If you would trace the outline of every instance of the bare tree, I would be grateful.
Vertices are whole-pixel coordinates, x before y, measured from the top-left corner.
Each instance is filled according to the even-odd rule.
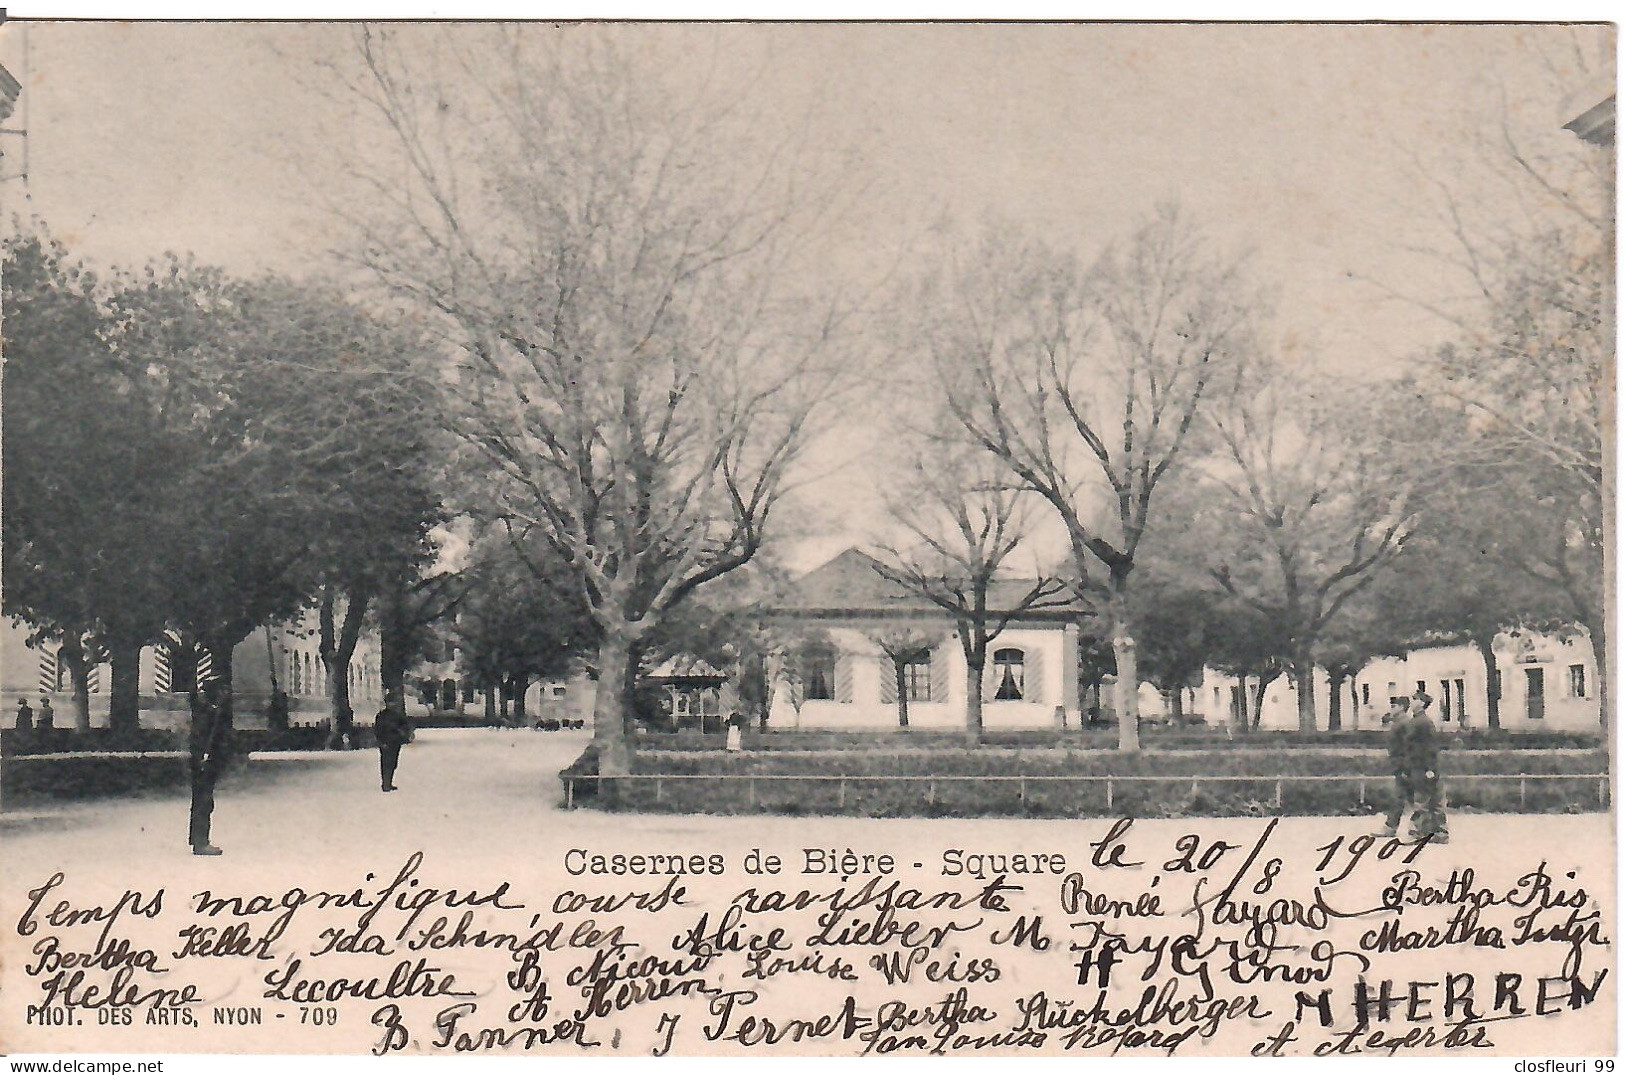
[[[894,498],[890,512],[913,540],[906,547],[885,547],[876,568],[883,576],[938,606],[953,619],[966,666],[966,735],[972,742],[980,741],[983,733],[983,684],[990,644],[1018,617],[1033,610],[1061,608],[1071,603],[1066,582],[1053,576],[1014,580],[1006,577],[1006,565],[1028,535],[1021,491],[1012,486],[993,460],[954,452],[951,447],[941,449],[934,459],[917,461],[906,481],[907,495]]]
[[[356,71],[345,84],[383,123],[393,154],[356,171],[372,192],[371,211],[351,216],[361,262],[394,290],[440,316],[460,357],[445,420],[497,477],[493,512],[543,534],[570,566],[602,633],[594,726],[601,773],[625,773],[631,760],[624,725],[629,662],[644,634],[696,589],[750,562],[841,369],[832,358],[841,329],[840,302],[793,289],[789,283],[831,201],[819,193],[817,168],[797,152],[801,131],[765,127],[730,89],[673,81],[690,67],[643,62],[596,30],[494,27],[432,36],[363,29],[356,36]]]
[[[1416,381],[1441,412],[1450,411],[1470,432],[1443,447],[1465,483],[1487,490],[1482,507],[1499,521],[1499,564],[1562,593],[1589,633],[1597,659],[1604,722],[1609,721],[1607,596],[1612,569],[1609,519],[1613,488],[1610,410],[1614,396],[1614,322],[1615,156],[1613,144],[1585,143],[1562,124],[1610,93],[1614,78],[1611,39],[1589,27],[1554,28],[1523,43],[1545,66],[1545,85],[1485,94],[1486,106],[1467,116],[1448,117],[1451,134],[1428,154],[1413,153],[1414,171],[1432,209],[1409,246],[1428,271],[1427,284],[1383,282],[1390,296],[1425,309],[1449,329],[1452,339],[1420,362]],[[1440,279],[1455,283],[1441,292]]]
[[[1151,521],[1155,493],[1184,450],[1211,389],[1215,370],[1241,343],[1249,301],[1241,293],[1239,266],[1214,254],[1199,232],[1176,209],[1164,208],[1084,273],[1073,258],[1034,244],[1014,249],[989,243],[967,268],[938,288],[932,321],[923,330],[954,416],[968,434],[1056,510],[1069,536],[1076,575],[1087,581],[1098,563],[1105,569],[1108,615],[1115,659],[1120,750],[1138,750],[1138,681],[1128,599],[1136,553]]]
[[[905,730],[910,727],[909,716],[910,694],[908,680],[908,670],[911,665],[929,664],[932,654],[943,640],[941,634],[910,627],[895,627],[869,633],[868,639],[885,660],[895,695],[899,728]]]
[[[1414,524],[1412,497],[1415,480],[1402,475],[1384,441],[1362,428],[1371,419],[1349,420],[1350,408],[1331,391],[1317,399],[1295,383],[1285,371],[1238,364],[1232,382],[1208,415],[1218,448],[1203,466],[1206,487],[1214,493],[1210,525],[1189,530],[1193,556],[1206,560],[1215,579],[1228,594],[1275,625],[1287,649],[1285,662],[1296,687],[1300,731],[1316,730],[1314,678],[1319,640],[1352,598],[1369,586],[1394,559]]]

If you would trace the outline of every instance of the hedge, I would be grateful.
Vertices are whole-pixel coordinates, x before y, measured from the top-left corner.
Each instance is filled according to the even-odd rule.
[[[106,728],[93,728],[87,731],[58,727],[19,734],[10,728],[0,732],[0,756],[21,756],[64,753],[150,753],[188,750],[188,733],[179,730],[148,728],[116,731]],[[324,722],[297,725],[276,733],[262,728],[235,728],[232,739],[239,754],[276,751],[324,750],[328,735],[328,723]],[[367,749],[375,746],[371,726],[357,724],[352,737],[352,748]]]
[[[1387,752],[1378,750],[1274,749],[1216,752],[1147,750],[1133,754],[1099,751],[1025,750],[1004,747],[921,752],[640,752],[633,767],[639,773],[730,775],[810,775],[862,777],[905,775],[970,776],[1163,776],[1185,778],[1196,776],[1388,776],[1392,770]],[[1444,773],[1558,773],[1593,774],[1607,772],[1607,755],[1602,750],[1508,751],[1443,751],[1440,762]]]
[[[852,731],[775,729],[764,732],[748,729],[744,736],[745,749],[757,752],[810,751],[934,750],[963,748],[967,741],[962,732],[938,729]],[[1164,728],[1152,726],[1142,730],[1142,742],[1147,748],[1165,750],[1253,750],[1261,748],[1343,747],[1385,750],[1386,732],[1380,729],[1306,733],[1288,730],[1262,730],[1230,736],[1222,729]],[[1604,742],[1600,733],[1560,732],[1510,732],[1496,728],[1447,733],[1446,740],[1454,750],[1586,749],[1599,747]],[[1115,727],[987,731],[979,745],[1037,748],[1048,747],[1113,751],[1117,744]],[[638,737],[639,749],[694,751],[722,750],[726,736],[687,729],[679,732],[646,732]]]
[[[651,812],[825,814],[872,816],[1223,816],[1281,814],[1370,814],[1386,809],[1392,790],[1387,754],[1377,751],[1251,750],[1212,754],[1148,751],[1128,756],[1104,752],[1024,751],[985,749],[975,751],[750,753],[643,752],[634,766],[640,776],[676,776],[669,780],[640,779],[615,782],[613,795],[598,802],[607,808]],[[1452,809],[1539,812],[1598,810],[1606,807],[1606,784],[1599,795],[1599,776],[1608,770],[1606,753],[1598,750],[1450,752],[1442,760]],[[595,750],[591,745],[561,774],[572,802],[595,799],[599,790]],[[1471,781],[1472,774],[1549,775],[1559,779]],[[1066,776],[1138,778],[1111,782],[1022,779]],[[773,779],[694,779],[703,776],[769,777]]]

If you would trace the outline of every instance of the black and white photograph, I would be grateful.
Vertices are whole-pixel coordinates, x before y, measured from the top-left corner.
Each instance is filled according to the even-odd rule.
[[[163,1057],[1276,1057],[1580,1058],[1534,1071],[1612,1072],[1618,1014],[1614,733],[1616,28],[1608,23],[160,21],[0,21],[0,1049],[16,1072],[82,1055],[159,1073]]]

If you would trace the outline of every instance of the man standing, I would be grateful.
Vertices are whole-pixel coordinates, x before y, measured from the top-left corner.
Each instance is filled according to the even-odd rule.
[[[49,696],[41,695],[41,705],[38,716],[36,727],[43,730],[54,728],[54,710]]]
[[[1442,802],[1438,763],[1439,745],[1438,731],[1427,711],[1432,699],[1421,690],[1415,698],[1396,698],[1389,722],[1389,752],[1396,785],[1395,801],[1387,816],[1385,828],[1379,835],[1385,838],[1397,838],[1400,823],[1409,811],[1416,810],[1410,834],[1412,841],[1430,837],[1434,843],[1448,843],[1449,839]]]
[[[393,779],[397,766],[401,747],[410,739],[410,727],[405,712],[388,704],[375,715],[374,734],[379,750],[381,790],[386,793],[396,790]]]
[[[195,856],[220,856],[223,852],[211,843],[210,836],[215,786],[231,755],[232,715],[230,696],[222,680],[212,678],[191,694],[190,751],[191,799],[189,838]]]
[[[19,698],[14,725],[14,731],[25,735],[31,733],[34,727],[34,718],[33,711],[26,698]]]

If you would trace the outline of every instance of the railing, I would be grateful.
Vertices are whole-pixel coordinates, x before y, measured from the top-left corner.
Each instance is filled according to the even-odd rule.
[[[977,783],[1017,784],[1018,801],[1026,804],[1029,785],[1064,784],[1105,784],[1105,808],[1114,808],[1116,784],[1187,784],[1194,795],[1203,785],[1230,784],[1273,785],[1273,807],[1281,808],[1284,784],[1357,783],[1359,803],[1366,803],[1368,785],[1374,783],[1384,789],[1392,787],[1393,776],[1351,775],[1275,776],[1218,775],[1200,776],[1102,775],[913,775],[743,774],[630,774],[606,777],[594,775],[562,774],[566,809],[574,809],[577,783],[595,787],[602,782],[653,782],[655,802],[662,802],[666,781],[746,782],[747,804],[753,808],[758,804],[757,781],[787,781],[837,785],[838,807],[845,809],[848,783],[925,784],[927,805],[935,805],[938,784]],[[1518,781],[1519,807],[1526,805],[1529,781],[1597,781],[1598,806],[1608,805],[1609,774],[1574,774],[1452,774],[1447,778],[1446,787],[1481,781],[1495,782]]]

